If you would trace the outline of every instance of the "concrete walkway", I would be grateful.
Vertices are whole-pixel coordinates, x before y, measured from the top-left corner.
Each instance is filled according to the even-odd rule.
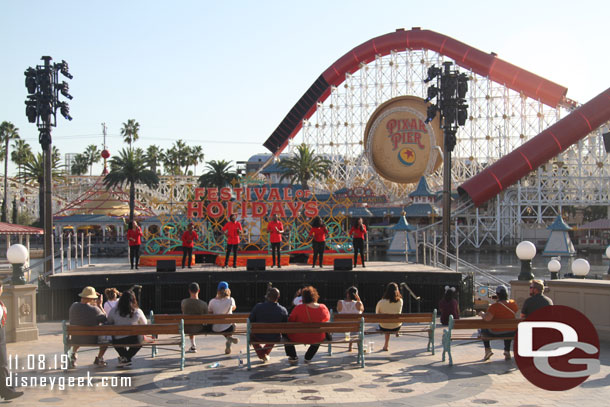
[[[374,353],[366,355],[366,367],[361,369],[356,366],[356,354],[335,348],[331,357],[322,346],[311,365],[305,365],[302,358],[306,347],[297,346],[300,362],[298,366],[289,365],[282,349],[273,350],[270,363],[264,365],[251,353],[256,360],[251,371],[239,367],[236,355],[241,349],[245,354],[245,341],[233,346],[233,355],[224,355],[224,337],[198,337],[198,352],[187,354],[186,370],[180,372],[178,354],[169,350],[161,350],[158,357],[151,359],[150,348],[141,349],[130,368],[118,368],[115,349],[108,349],[106,357],[109,367],[99,368],[92,365],[96,351],[79,352],[78,368],[65,372],[53,365],[56,357],[60,366],[63,348],[60,322],[39,323],[40,340],[8,344],[8,350],[13,362],[18,354],[19,368],[11,372],[19,377],[55,380],[55,389],[37,387],[19,388],[27,393],[21,398],[1,404],[14,406],[111,407],[170,406],[174,405],[197,406],[332,406],[349,405],[353,407],[388,406],[461,406],[484,405],[507,406],[607,406],[610,398],[610,346],[604,343],[601,350],[601,371],[577,388],[562,392],[545,391],[529,383],[518,370],[514,361],[503,361],[501,340],[492,342],[495,354],[488,362],[482,361],[483,349],[481,342],[460,344],[453,347],[454,367],[441,363],[440,328],[437,332],[436,355],[425,351],[427,338],[413,336],[391,337],[390,352],[380,352],[382,336],[366,337],[374,342]],[[93,387],[57,389],[59,381],[82,377],[84,386],[89,375]],[[118,387],[102,387],[101,378],[119,381]],[[30,369],[28,355],[30,360],[44,358],[45,365]],[[121,378],[131,379],[131,386],[119,387]]]

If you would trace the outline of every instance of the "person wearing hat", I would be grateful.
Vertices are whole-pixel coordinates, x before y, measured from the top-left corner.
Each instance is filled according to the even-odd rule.
[[[185,260],[188,259],[187,264],[188,268],[191,268],[192,255],[194,246],[194,242],[200,238],[195,230],[194,232],[194,227],[193,223],[189,223],[187,230],[181,235],[183,255],[182,260],[182,268],[186,267],[185,266]]]
[[[81,299],[80,302],[74,302],[69,309],[69,322],[71,325],[94,326],[102,324],[107,321],[107,316],[102,305],[102,295],[96,292],[95,287],[87,286],[78,294]],[[83,344],[98,344],[98,337],[94,336],[73,336],[72,341]],[[107,348],[107,345],[101,345],[97,356],[94,361],[95,365],[103,367],[107,365],[103,358]],[[73,346],[70,358],[70,363],[71,367],[76,367],[77,353],[79,346]]]
[[[505,285],[501,285],[496,288],[496,296],[492,297],[496,299],[495,303],[489,306],[486,312],[481,315],[483,320],[487,321],[507,319],[515,319],[517,316],[518,307],[515,301],[508,299],[508,291]],[[496,337],[514,337],[515,331],[504,331],[481,329],[481,336],[491,338]],[[511,360],[510,348],[512,339],[504,339],[504,354],[505,360]],[[484,360],[490,359],[493,354],[491,349],[489,340],[485,340],[483,341],[485,349]]]
[[[181,302],[181,308],[182,314],[189,315],[203,315],[208,313],[208,305],[206,302],[199,299],[200,286],[195,282],[190,283],[188,288],[189,294],[189,298],[183,299]],[[189,334],[189,338],[191,342],[190,352],[197,352],[194,334],[200,333],[204,331],[205,325],[199,324],[197,325],[185,325],[185,333]]]
[[[553,301],[548,297],[543,294],[544,290],[544,284],[542,280],[531,280],[529,288],[530,290],[530,297],[526,299],[523,305],[521,312],[521,318],[525,318],[532,313],[537,310],[544,307],[549,305],[553,305]]]
[[[222,281],[218,284],[216,297],[209,301],[208,310],[209,314],[232,314],[236,307],[235,301],[231,296],[231,292],[228,283],[224,281]],[[235,330],[235,324],[212,324],[212,331],[226,333],[226,343],[225,354],[231,354],[231,345],[239,342],[238,338],[234,338],[230,333]]]

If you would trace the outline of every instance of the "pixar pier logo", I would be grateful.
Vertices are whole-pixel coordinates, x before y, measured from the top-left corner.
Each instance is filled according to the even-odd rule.
[[[519,323],[514,345],[515,360],[522,374],[533,384],[544,389],[554,391],[568,390],[581,384],[591,375],[599,372],[600,368],[599,355],[599,340],[596,329],[586,316],[574,309],[566,306],[555,305],[542,308],[529,315],[525,321]]]

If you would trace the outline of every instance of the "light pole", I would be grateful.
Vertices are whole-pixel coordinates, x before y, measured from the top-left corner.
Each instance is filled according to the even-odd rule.
[[[552,280],[560,278],[559,277],[559,272],[561,268],[561,263],[555,258],[554,258],[549,261],[547,265],[548,269],[551,274],[551,278]]]
[[[588,261],[584,259],[576,259],[572,264],[572,272],[575,277],[585,279],[586,275],[589,273],[590,269],[590,265]]]
[[[13,270],[12,279],[12,283],[14,286],[21,285],[25,285],[26,283],[24,276],[23,266],[26,262],[28,258],[28,251],[26,247],[20,244],[15,244],[10,246],[6,253],[7,259],[12,266]]]
[[[528,241],[523,241],[517,245],[516,249],[516,253],[517,257],[521,260],[521,270],[517,280],[524,281],[528,281],[534,279],[531,266],[531,260],[535,257],[536,253],[536,247],[532,242]]]

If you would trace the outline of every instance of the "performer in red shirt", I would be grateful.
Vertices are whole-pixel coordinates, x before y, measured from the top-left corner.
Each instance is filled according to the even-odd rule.
[[[127,236],[129,247],[130,261],[131,269],[133,269],[135,264],[135,269],[138,269],[139,259],[139,251],[141,243],[141,239],[143,235],[141,229],[135,220],[131,222],[127,232]]]
[[[281,269],[280,254],[280,248],[282,240],[282,235],[284,232],[283,224],[278,220],[278,215],[274,214],[271,222],[268,223],[267,227],[267,231],[269,232],[272,251],[272,257],[273,263],[271,267],[276,266],[276,252],[277,254],[277,267]]]
[[[233,251],[233,267],[236,268],[237,251],[240,240],[240,235],[243,231],[242,227],[240,223],[236,221],[236,217],[235,213],[230,215],[230,220],[226,223],[222,229],[223,232],[227,238],[227,248],[224,268],[228,267],[229,256],[231,251]]]
[[[185,265],[185,259],[189,258],[187,264],[188,268],[191,268],[192,252],[193,252],[194,242],[200,238],[197,233],[194,229],[193,223],[189,223],[187,230],[183,233],[181,238],[182,242],[183,257],[182,260],[182,269]]]
[[[327,229],[318,215],[312,221],[312,228],[310,229],[309,236],[311,237],[313,236],[312,244],[313,250],[313,261],[312,268],[315,268],[315,264],[319,255],[319,262],[320,268],[322,268],[323,262],[323,253],[324,255],[326,237],[329,233]]]
[[[357,264],[357,259],[358,251],[360,252],[362,267],[365,267],[364,246],[364,239],[367,233],[366,227],[363,223],[363,218],[358,218],[354,223],[352,227],[349,232],[349,235],[353,237],[354,257],[354,262],[353,267],[355,268]]]

